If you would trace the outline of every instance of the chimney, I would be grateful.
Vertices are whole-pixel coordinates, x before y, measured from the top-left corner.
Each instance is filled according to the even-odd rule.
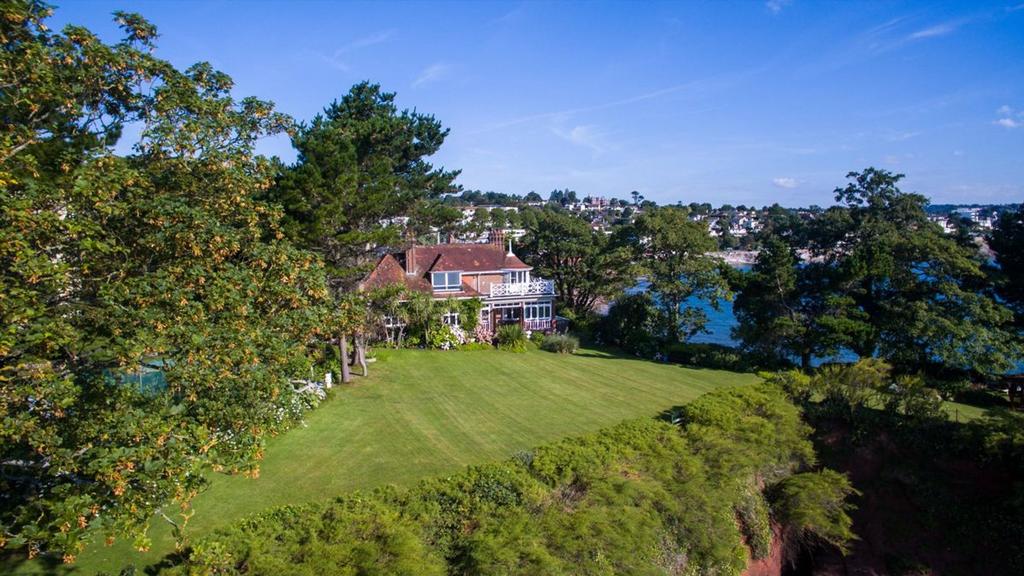
[[[491,232],[490,239],[491,243],[499,248],[504,248],[504,231],[500,229],[493,229]]]
[[[415,250],[416,246],[414,242],[410,247],[406,249],[405,255],[406,273],[408,275],[415,275],[416,272]]]

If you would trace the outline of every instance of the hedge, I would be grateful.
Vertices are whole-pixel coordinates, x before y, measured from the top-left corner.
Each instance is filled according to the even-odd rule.
[[[594,434],[568,439],[520,453],[506,462],[472,467],[452,476],[426,480],[409,490],[384,488],[368,493],[354,493],[325,503],[281,508],[257,515],[199,541],[170,572],[180,574],[474,574],[740,574],[750,557],[767,553],[769,535],[767,490],[813,464],[814,454],[798,409],[776,388],[765,384],[719,391],[700,398],[683,409],[684,421],[680,426],[657,420],[629,421]],[[834,509],[836,504],[819,498],[798,500],[802,508],[812,504]],[[771,510],[772,517],[786,518],[786,511]],[[836,521],[848,522],[844,511]],[[822,527],[831,538],[836,531]]]

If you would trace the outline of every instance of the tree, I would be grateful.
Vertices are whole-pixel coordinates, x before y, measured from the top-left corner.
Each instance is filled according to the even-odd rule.
[[[808,247],[815,256],[835,270],[840,291],[866,320],[865,330],[857,330],[847,345],[862,357],[881,356],[903,370],[937,369],[972,370],[985,374],[997,374],[1011,368],[1021,352],[1008,328],[1013,314],[981,290],[986,280],[975,251],[959,244],[926,218],[927,199],[920,195],[902,192],[897,185],[904,176],[872,168],[847,174],[851,182],[835,191],[840,206],[830,208],[814,221],[808,233]]]
[[[577,202],[577,195],[575,191],[567,189],[563,190],[554,189],[550,194],[547,202],[564,206]]]
[[[664,332],[669,343],[680,342],[703,330],[707,317],[700,307],[689,302],[692,298],[703,299],[716,307],[719,300],[729,296],[727,285],[719,270],[719,263],[707,254],[717,248],[704,223],[690,221],[685,209],[674,207],[655,208],[640,215],[633,224],[620,230],[616,240],[620,245],[632,247],[635,261],[640,263],[650,282],[650,289],[663,313],[665,328]]]
[[[528,233],[523,240],[522,253],[526,262],[534,266],[536,274],[552,279],[561,304],[572,310],[578,317],[590,314],[597,300],[611,300],[634,282],[633,267],[630,263],[630,252],[622,246],[612,244],[606,235],[593,229],[584,221],[564,212],[546,209],[529,216],[526,223]]]
[[[321,255],[326,265],[333,295],[339,303],[371,269],[382,249],[397,247],[408,229],[397,222],[403,217],[426,217],[429,221],[450,226],[449,234],[453,234],[457,224],[452,218],[454,209],[431,201],[457,190],[453,182],[459,172],[435,168],[425,160],[439,149],[448,133],[434,117],[409,110],[399,112],[394,103],[395,93],[382,92],[379,85],[363,82],[356,85],[340,100],[332,103],[308,124],[299,125],[292,137],[293,146],[299,151],[296,163],[284,171],[274,186],[268,190],[267,198],[281,205],[285,213],[284,226],[288,237],[298,244]],[[365,356],[365,339],[357,338],[356,358]],[[347,342],[347,333],[341,331],[337,337],[343,347]]]
[[[996,286],[999,293],[1006,302],[1015,309],[1018,315],[1018,324],[1024,323],[1024,203],[1015,211],[1002,212],[993,230],[987,238],[989,245],[995,254],[995,260],[998,265]]]
[[[395,94],[382,91],[379,85],[363,82],[352,87],[346,95],[328,106],[309,123],[301,125],[294,131],[292,141],[299,154],[296,162],[282,173],[275,186],[268,191],[268,198],[284,207],[286,234],[297,243],[322,255],[328,267],[332,288],[337,292],[348,290],[370,270],[381,249],[395,247],[402,241],[404,228],[393,221],[417,211],[421,203],[458,190],[453,182],[459,172],[433,167],[426,159],[438,151],[449,132],[432,116],[408,110],[399,112],[394,102]]]
[[[0,64],[0,118],[0,318],[4,327],[0,342],[0,545],[34,554],[53,551],[71,563],[82,548],[85,532],[94,529],[107,537],[126,536],[145,549],[147,528],[154,515],[172,523],[178,539],[191,513],[189,503],[212,470],[257,474],[265,438],[299,419],[306,398],[296,395],[288,380],[310,372],[312,348],[321,326],[327,289],[318,259],[284,241],[277,210],[254,197],[272,182],[272,163],[253,152],[257,138],[283,131],[289,120],[257,99],[233,100],[231,79],[202,63],[182,72],[152,55],[155,28],[136,14],[117,14],[125,39],[110,47],[83,28],[70,26],[54,34],[45,25],[50,10],[33,1],[3,4]],[[136,122],[142,132],[131,156],[118,156],[110,152],[126,122]]]
[[[527,202],[540,202],[544,199],[535,191],[531,191],[525,196],[524,200]]]
[[[777,363],[786,363],[791,358],[798,358],[803,369],[808,371],[812,356],[829,356],[835,354],[843,343],[849,340],[849,335],[863,326],[863,318],[852,317],[851,301],[834,292],[832,285],[834,275],[829,266],[813,263],[801,265],[792,248],[779,237],[771,237],[764,245],[750,273],[733,275],[736,281],[732,288],[738,293],[733,307],[738,322],[732,335],[739,339],[745,349]]]
[[[639,207],[640,201],[644,199],[643,195],[634,189],[630,194],[633,200],[634,206]]]

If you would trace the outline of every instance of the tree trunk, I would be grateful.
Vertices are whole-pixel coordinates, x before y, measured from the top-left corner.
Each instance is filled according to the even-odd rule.
[[[807,351],[803,351],[801,354],[801,367],[803,372],[808,373],[811,367],[811,354]]]
[[[368,376],[368,366],[366,360],[366,340],[364,336],[360,335],[356,335],[354,340],[355,342],[355,361],[361,368],[363,377]]]
[[[347,335],[341,334],[339,338],[339,349],[341,360],[342,383],[350,383],[351,379],[349,364],[348,344]]]

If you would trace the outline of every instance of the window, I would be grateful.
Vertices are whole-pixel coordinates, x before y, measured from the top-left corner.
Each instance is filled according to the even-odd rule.
[[[512,284],[529,283],[529,270],[515,270],[513,271],[506,271],[504,274],[504,282]]]
[[[461,272],[432,272],[432,282],[433,290],[438,291],[457,291],[461,289]]]
[[[385,328],[395,328],[400,327],[405,325],[400,319],[395,316],[389,315],[385,315],[383,319]]]
[[[549,320],[551,317],[551,303],[540,303],[538,304],[525,305],[525,318],[529,320]]]
[[[447,312],[442,316],[443,323],[452,326],[457,327],[460,325],[459,316],[459,312]]]

